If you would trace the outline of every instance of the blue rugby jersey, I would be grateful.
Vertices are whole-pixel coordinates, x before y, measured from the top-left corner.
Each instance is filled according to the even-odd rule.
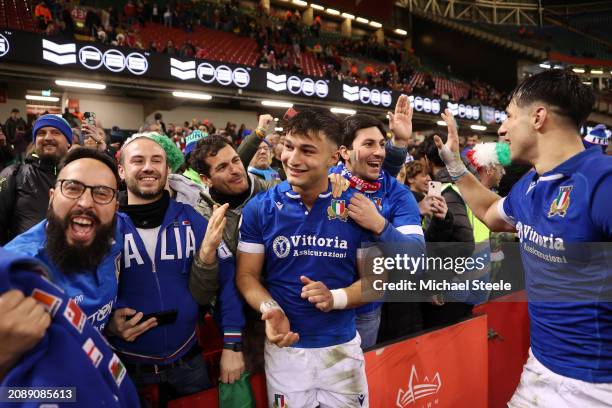
[[[136,390],[123,364],[102,336],[87,319],[85,313],[64,291],[47,280],[45,267],[37,259],[24,256],[4,250],[0,246],[0,294],[12,289],[17,289],[37,300],[51,314],[52,320],[43,338],[30,350],[25,353],[0,382],[1,387],[34,387],[42,390],[51,387],[74,387],[76,402],[62,402],[46,404],[39,402],[25,402],[13,404],[0,404],[4,406],[35,407],[49,406],[60,407],[140,407]]]
[[[612,237],[612,213],[609,208],[612,197],[612,158],[602,155],[599,148],[590,148],[572,157],[554,169],[540,176],[532,169],[513,187],[508,196],[499,202],[498,211],[505,220],[516,227],[519,235],[531,321],[531,347],[536,358],[549,369],[558,374],[589,382],[612,382],[612,303],[601,301],[604,293],[612,290],[610,277],[612,272],[605,262],[597,259],[602,254],[594,254],[588,264],[581,261],[576,244],[588,242],[610,242]],[[582,298],[566,298],[577,292],[578,288],[588,288],[593,295],[593,300]],[[564,293],[566,301],[546,301],[559,299]],[[569,260],[567,264],[550,259]]]
[[[302,283],[299,276],[305,275],[314,281],[322,281],[331,290],[350,286],[357,278],[357,261],[362,243],[373,242],[372,236],[348,217],[348,199],[352,193],[351,188],[337,199],[333,199],[330,190],[320,195],[309,212],[298,194],[294,192],[289,184],[285,181],[274,188],[258,195],[248,202],[243,209],[238,250],[248,253],[264,253],[266,262],[265,285],[272,296],[284,310],[291,325],[291,330],[300,334],[300,341],[293,347],[316,348],[340,344],[350,341],[356,334],[354,309],[335,310],[325,313],[320,311],[306,299],[301,299]]]

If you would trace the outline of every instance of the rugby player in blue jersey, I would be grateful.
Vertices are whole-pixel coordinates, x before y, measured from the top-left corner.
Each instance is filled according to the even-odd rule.
[[[449,135],[446,145],[436,138],[440,154],[466,202],[477,216],[493,231],[518,231],[529,305],[531,348],[518,388],[508,405],[512,407],[607,407],[612,401],[612,303],[601,294],[610,293],[610,268],[603,263],[559,264],[543,258],[542,254],[570,258],[577,253],[569,248],[581,242],[609,242],[612,238],[612,214],[609,207],[612,191],[612,158],[602,155],[599,147],[584,149],[579,132],[580,127],[591,111],[594,101],[593,91],[571,72],[562,70],[549,70],[525,79],[514,91],[507,109],[508,116],[497,132],[509,139],[512,161],[533,165],[532,169],[515,184],[507,197],[502,198],[484,187],[467,170],[459,158],[457,126],[448,110],[442,116],[448,125]],[[586,288],[599,292],[591,299],[555,301],[555,290],[577,288]],[[595,289],[590,282],[598,282]]]
[[[341,135],[341,122],[327,110],[304,110],[289,120],[282,159],[288,180],[253,198],[244,208],[241,222],[236,284],[248,303],[261,313],[266,325],[265,365],[270,406],[320,407],[367,407],[369,403],[364,361],[355,324],[355,307],[361,303],[361,288],[357,272],[362,243],[372,241],[370,234],[349,218],[348,201],[355,189],[349,189],[337,199],[333,199],[327,170],[338,161]],[[262,280],[264,261],[266,265]]]

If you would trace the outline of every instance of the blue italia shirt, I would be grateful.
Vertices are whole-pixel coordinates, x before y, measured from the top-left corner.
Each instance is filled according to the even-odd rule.
[[[554,169],[540,176],[533,170],[528,173],[513,187],[508,196],[499,202],[498,211],[505,220],[516,227],[519,236],[529,306],[532,352],[539,361],[555,373],[572,378],[595,383],[612,382],[612,306],[609,296],[612,289],[611,270],[601,245],[589,252],[584,243],[610,242],[612,237],[612,215],[610,204],[612,200],[612,158],[601,155],[600,148],[590,148],[567,160]]]
[[[300,297],[303,285],[299,277],[303,275],[314,281],[322,281],[331,290],[350,286],[357,278],[357,259],[361,254],[362,243],[372,242],[371,236],[348,217],[348,199],[352,191],[348,190],[338,199],[333,199],[329,190],[319,196],[309,212],[299,196],[286,181],[254,197],[243,209],[238,250],[243,252],[265,254],[266,270],[264,275],[265,285],[272,296],[284,310],[291,325],[291,330],[300,334],[300,341],[293,347],[308,348],[325,347],[345,343],[354,338],[356,334],[354,309],[336,310],[325,313],[320,311],[306,299]]]

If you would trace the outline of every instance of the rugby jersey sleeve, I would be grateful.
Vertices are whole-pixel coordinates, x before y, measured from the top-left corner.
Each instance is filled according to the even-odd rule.
[[[390,191],[387,202],[382,205],[390,205],[391,209],[388,213],[387,224],[384,230],[376,239],[380,242],[424,242],[424,236],[421,224],[419,209],[413,194],[406,188],[394,180],[390,185]]]
[[[520,201],[524,195],[528,193],[530,187],[527,183],[531,180],[533,171],[530,171],[523,176],[511,189],[507,196],[497,202],[497,210],[500,217],[507,223],[513,226],[516,225],[517,212],[520,205]]]
[[[259,195],[249,201],[243,209],[240,223],[238,250],[245,253],[263,254],[265,251],[263,236],[263,231],[261,227],[259,212],[260,208],[264,204],[260,198],[263,195]]]

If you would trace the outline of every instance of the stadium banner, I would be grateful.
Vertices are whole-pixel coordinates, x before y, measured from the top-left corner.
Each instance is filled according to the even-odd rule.
[[[429,408],[460,407],[483,408],[488,406],[487,315],[480,315],[448,327],[365,352],[366,370],[369,389],[370,408],[396,407],[403,408]]]
[[[290,73],[276,72],[261,68],[193,58],[183,57],[122,47],[111,47],[104,44],[78,41],[61,37],[49,37],[29,32],[0,30],[0,63],[9,62],[57,68],[57,75],[65,76],[71,72],[85,74],[95,73],[125,77],[170,81],[200,86],[265,93],[273,97],[280,95],[304,98],[305,103],[310,103],[314,100],[334,102],[392,110],[401,93],[395,90],[374,88],[362,85],[345,83],[339,81]],[[410,99],[415,111],[438,116],[447,107],[458,117],[467,120],[480,121],[482,107],[411,94]],[[502,122],[499,111],[495,117],[497,124]]]

